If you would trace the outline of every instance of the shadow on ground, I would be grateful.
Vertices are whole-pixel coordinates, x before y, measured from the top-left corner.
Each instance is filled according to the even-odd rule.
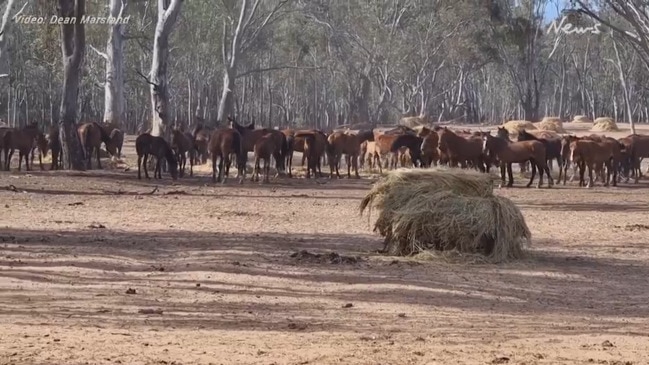
[[[341,307],[332,307],[326,301],[353,302],[355,307],[388,303],[406,306],[415,305],[508,316],[530,316],[544,314],[579,316],[641,318],[649,315],[649,293],[637,290],[646,286],[649,268],[645,262],[563,255],[550,251],[533,251],[525,261],[500,265],[473,264],[461,265],[440,261],[421,262],[410,259],[385,257],[374,253],[381,245],[381,239],[375,236],[341,235],[293,235],[261,233],[250,235],[173,231],[138,233],[113,231],[102,229],[78,232],[60,231],[12,231],[0,229],[0,246],[4,255],[0,259],[0,276],[6,284],[0,293],[0,315],[34,315],[41,311],[50,316],[122,323],[197,328],[213,328],[261,330],[358,330],[360,326],[369,326],[377,313],[362,314],[363,321],[350,321],[335,315]],[[357,263],[341,264],[328,261],[300,260],[290,255],[301,250],[317,253],[335,252],[348,257],[361,257]],[[79,298],[73,301],[65,295],[49,296],[29,287],[30,283],[47,283],[70,291]],[[123,289],[130,286],[168,292],[170,296],[126,295]],[[90,310],[82,304],[84,300],[97,300],[98,295],[110,307],[109,314],[99,309]],[[161,308],[165,314],[154,318],[133,312],[133,306]],[[213,296],[192,302],[178,300],[178,295],[190,297],[194,295]],[[311,324],[303,328],[292,322],[299,318]],[[228,301],[230,295],[247,298],[242,301]],[[42,295],[45,308],[34,307]]]

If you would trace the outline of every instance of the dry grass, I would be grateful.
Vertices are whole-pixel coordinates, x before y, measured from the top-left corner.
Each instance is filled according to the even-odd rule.
[[[393,171],[376,183],[360,204],[361,214],[365,209],[374,207],[380,210],[374,229],[384,237],[388,253],[396,255],[411,255],[425,250],[454,251],[471,254],[482,253],[490,262],[500,262],[521,257],[523,253],[523,245],[530,242],[531,234],[520,211],[509,199],[493,195],[493,181],[491,175],[470,171],[440,168],[431,170],[405,169]]]
[[[584,115],[576,115],[571,122],[574,123],[592,123],[593,121],[588,117]]]
[[[561,118],[555,117],[544,117],[543,120],[535,124],[535,127],[540,130],[557,132],[558,133],[566,133],[566,132],[563,126],[563,122]]]
[[[506,122],[502,125],[509,133],[513,137],[517,136],[520,130],[536,130],[537,128],[533,123],[529,121],[517,120],[514,120]]]
[[[400,125],[406,126],[410,128],[415,128],[415,127],[429,124],[430,122],[429,118],[420,116],[415,116],[411,117],[403,117],[399,122]]]
[[[609,132],[618,131],[620,130],[616,123],[612,118],[608,117],[602,117],[595,119],[593,126],[590,131],[597,132]]]

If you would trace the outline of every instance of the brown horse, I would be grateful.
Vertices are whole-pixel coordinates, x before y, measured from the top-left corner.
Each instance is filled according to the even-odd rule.
[[[382,173],[382,169],[380,157],[379,153],[377,150],[375,141],[366,141],[366,150],[364,155],[362,159],[367,160],[368,168],[371,170],[378,165],[380,174]]]
[[[513,142],[500,137],[494,137],[488,134],[483,136],[483,148],[485,153],[489,156],[496,156],[500,162],[501,178],[501,187],[505,186],[505,170],[507,170],[509,180],[506,186],[511,188],[513,185],[512,163],[518,163],[526,161],[530,161],[532,171],[532,175],[530,180],[526,187],[530,187],[534,180],[536,174],[537,166],[539,171],[539,181],[536,188],[541,188],[543,181],[543,173],[546,172],[548,179],[548,188],[554,184],[547,165],[545,146],[540,141],[529,141]]]
[[[213,131],[208,144],[208,150],[211,155],[212,163],[212,181],[225,184],[229,174],[229,168],[231,164],[230,158],[233,154],[236,156],[239,181],[240,185],[245,178],[247,159],[247,153],[243,148],[241,135],[236,130],[229,128],[220,128]],[[218,179],[216,174],[217,166],[217,159],[219,159],[218,168]]]
[[[13,129],[8,127],[0,127],[0,169],[5,169],[5,166],[8,166],[8,158],[9,152],[11,148],[11,134],[13,133]],[[4,157],[5,164],[2,163]]]
[[[42,161],[43,157],[46,157],[49,151],[49,142],[47,138],[44,134],[40,133],[36,136],[35,146],[31,152],[31,163],[32,167],[35,155],[35,151],[38,150],[39,156],[39,166],[41,170],[45,170],[44,169]]]
[[[143,133],[136,138],[135,145],[138,158],[138,179],[141,179],[141,167],[143,167],[146,179],[150,179],[147,168],[148,157],[151,155],[156,158],[156,163],[154,173],[154,178],[162,179],[161,173],[162,167],[162,158],[166,159],[169,170],[173,180],[176,180],[178,175],[177,166],[177,161],[174,152],[164,138],[157,136],[153,136],[148,133]]]
[[[550,171],[552,168],[552,162],[555,158],[560,169],[561,169],[563,165],[562,148],[562,143],[560,138],[556,137],[548,131],[543,131],[535,135],[523,129],[519,133],[517,137],[517,141],[526,141],[537,140],[544,144],[546,151],[547,158]]]
[[[423,167],[429,167],[432,165],[437,166],[440,157],[438,148],[439,142],[439,135],[436,133],[430,133],[422,137],[423,138],[421,146],[422,156],[421,155]]]
[[[257,140],[253,149],[254,157],[255,159],[253,173],[250,181],[259,181],[260,160],[264,159],[264,176],[263,183],[269,183],[270,165],[271,157],[275,154],[278,147],[276,144],[276,140],[272,134],[266,134]]]
[[[181,131],[180,129],[174,128],[172,131],[171,147],[174,151],[179,164],[179,176],[184,177],[187,160],[187,155],[189,155],[190,169],[190,176],[193,176],[193,163],[195,156],[194,144],[192,140],[193,138],[191,134]]]
[[[245,153],[253,152],[257,141],[268,134],[274,139],[274,143],[271,145],[275,147],[275,149],[272,153],[272,155],[275,160],[276,168],[279,175],[280,171],[285,173],[285,157],[288,151],[287,139],[284,133],[277,130],[264,128],[256,130],[254,122],[246,126],[239,125],[233,118],[229,117],[230,127],[238,131],[242,137],[242,143]]]
[[[196,151],[194,165],[201,164],[205,164],[209,153],[208,146],[209,140],[213,132],[213,130],[206,128],[202,123],[198,123],[194,128],[192,134],[194,146],[194,150]]]
[[[482,172],[489,171],[490,165],[485,162],[487,159],[483,150],[483,138],[469,135],[465,137],[456,133],[445,127],[437,132],[439,136],[438,148],[442,157],[447,158],[450,166],[455,167],[459,164],[462,168],[466,168],[470,164],[476,167]]]
[[[604,187],[609,185],[611,169],[611,148],[603,142],[570,136],[570,159],[579,169],[579,186],[586,186],[588,189],[594,185],[593,176],[593,172],[599,165],[605,165],[607,169],[607,175],[604,182]],[[587,167],[589,174],[589,182],[585,183],[584,175]],[[616,184],[616,176],[614,181]]]
[[[16,149],[19,151],[19,160],[18,171],[21,171],[22,162],[24,158],[27,171],[30,171],[29,158],[31,152],[42,134],[38,128],[37,123],[32,123],[20,129],[14,129],[9,135],[9,146],[10,150],[6,159],[6,170],[10,170],[10,164],[13,154]]]
[[[319,146],[317,142],[317,138],[315,133],[311,133],[301,132],[300,136],[304,142],[304,151],[303,153],[306,158],[307,162],[307,168],[306,177],[308,180],[311,176],[312,172],[315,179],[318,175],[317,169],[320,162],[321,156],[321,152]]]
[[[102,141],[105,144],[107,152],[111,155],[115,155],[115,146],[111,145],[110,134],[101,125],[95,122],[81,124],[77,129],[83,151],[84,151],[88,169],[92,169],[91,157],[94,150],[96,152],[96,156],[98,168],[102,168],[100,160],[100,149]]]
[[[351,178],[351,170],[353,167],[356,178],[360,178],[358,170],[358,159],[361,152],[361,144],[365,141],[361,141],[359,136],[354,134],[349,134],[339,131],[329,135],[327,139],[328,143],[327,148],[328,159],[330,167],[330,178],[333,178],[334,170],[338,178],[340,178],[339,169],[340,161],[343,153],[345,156],[347,166],[348,178]]]
[[[643,176],[641,170],[641,162],[643,158],[649,158],[649,136],[636,134],[632,134],[619,141],[625,145],[625,152],[630,160],[631,175],[634,175],[635,179],[635,183],[638,183],[639,179]]]
[[[124,133],[121,129],[113,128],[110,133],[109,137],[111,146],[111,149],[114,149],[116,153],[116,157],[121,158],[122,149],[123,145],[124,137]]]
[[[50,170],[57,170],[62,168],[62,149],[59,137],[59,128],[56,124],[50,127],[49,132],[47,137],[49,146],[52,156],[52,161],[51,165]]]
[[[324,133],[318,130],[300,130],[295,132],[294,136],[296,139],[300,138],[304,140],[304,153],[308,165],[317,169],[317,174],[314,173],[314,177],[322,177],[321,166],[323,157],[326,153],[328,144],[327,137]],[[310,150],[306,151],[306,136],[312,136],[313,140],[310,146]],[[307,177],[310,177],[309,168],[307,168]],[[313,161],[308,162],[310,157]]]
[[[399,136],[404,134],[397,134],[396,132],[388,133],[384,133],[374,132],[375,147],[375,151],[379,158],[380,164],[389,169],[393,169],[397,167],[398,157],[398,151],[391,151],[391,147],[394,142]]]

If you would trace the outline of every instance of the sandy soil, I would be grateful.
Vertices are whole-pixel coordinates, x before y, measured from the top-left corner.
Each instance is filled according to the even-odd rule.
[[[468,264],[386,257],[376,254],[382,239],[372,233],[367,218],[358,216],[358,202],[371,183],[370,179],[333,181],[275,180],[271,185],[245,184],[212,185],[203,166],[196,177],[177,181],[137,181],[134,171],[0,173],[0,364],[588,364],[649,364],[649,306],[648,181],[611,188],[580,189],[573,185],[550,189],[516,188],[497,191],[519,204],[533,233],[534,244],[525,261],[500,265]],[[339,263],[336,257],[311,258],[291,255],[301,250],[360,258]],[[124,154],[133,156],[130,142]]]

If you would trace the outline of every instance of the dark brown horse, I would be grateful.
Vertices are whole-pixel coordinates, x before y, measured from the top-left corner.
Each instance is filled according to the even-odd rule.
[[[550,137],[553,135],[550,133],[539,133],[539,137],[523,129],[519,133],[517,137],[517,141],[528,141],[535,140],[539,141],[545,145],[546,151],[546,155],[549,169],[552,170],[552,162],[555,158],[560,169],[561,169],[564,165],[562,154],[562,143],[560,138]]]
[[[208,150],[211,155],[212,163],[212,178],[213,182],[218,182],[225,183],[229,175],[230,159],[231,155],[235,155],[237,159],[237,165],[239,181],[241,184],[245,178],[247,159],[247,153],[243,148],[241,135],[236,130],[229,128],[219,128],[214,131],[210,137],[208,145]],[[219,159],[218,166],[218,179],[216,174],[217,166],[217,159]]]
[[[136,138],[135,145],[138,158],[138,179],[141,179],[141,167],[143,167],[146,179],[150,179],[147,169],[147,163],[150,155],[156,157],[156,163],[154,173],[154,178],[162,179],[161,173],[162,167],[162,160],[166,159],[170,174],[175,181],[178,177],[177,162],[174,152],[164,138],[157,136],[153,136],[148,133],[143,133]]]
[[[42,161],[44,156],[45,158],[49,151],[49,142],[47,138],[44,134],[40,133],[36,136],[35,146],[31,152],[31,165],[33,166],[34,159],[36,150],[38,151],[39,161],[39,166],[41,170],[45,170]]]
[[[111,144],[110,135],[103,126],[95,122],[93,122],[80,124],[77,130],[79,135],[82,149],[85,153],[85,157],[87,162],[87,168],[92,170],[91,158],[93,150],[96,152],[96,156],[98,168],[101,169],[100,154],[101,142],[105,144],[107,152],[111,155],[115,155],[116,148]]]
[[[193,138],[194,148],[196,152],[195,158],[194,165],[207,163],[206,162],[209,154],[208,147],[209,140],[213,132],[213,130],[206,128],[202,123],[198,123],[194,128],[192,134]]]
[[[59,137],[59,129],[58,125],[54,125],[50,127],[49,132],[47,137],[50,150],[51,150],[51,157],[52,161],[50,169],[55,170],[62,168],[62,149]]]
[[[546,172],[548,179],[548,188],[554,184],[547,165],[545,146],[540,141],[531,141],[513,142],[500,137],[494,137],[487,134],[483,136],[483,148],[485,153],[489,156],[496,156],[500,162],[501,178],[501,187],[505,186],[505,170],[507,170],[509,181],[506,186],[511,188],[513,185],[512,163],[520,163],[526,161],[530,161],[532,171],[532,175],[530,180],[526,187],[530,187],[534,180],[536,174],[537,166],[539,171],[539,181],[536,188],[541,188],[543,181],[543,173]]]
[[[409,134],[403,134],[395,138],[392,143],[390,147],[390,152],[395,153],[403,147],[407,147],[413,166],[416,167],[423,167],[424,163],[422,159],[421,147],[423,142],[422,138],[415,135]]]
[[[193,136],[176,128],[172,128],[172,132],[171,147],[176,154],[176,157],[179,163],[179,176],[184,177],[188,155],[189,155],[190,169],[190,176],[193,176],[193,162],[195,158],[195,152],[193,140]]]
[[[116,153],[116,157],[121,158],[122,149],[123,145],[124,137],[124,133],[121,129],[113,128],[110,133],[109,137],[111,146],[111,149],[114,149]]]
[[[13,129],[8,127],[0,127],[0,169],[5,170],[8,165],[8,160],[9,152],[11,148],[11,134],[13,133]],[[4,158],[5,163],[2,162]]]
[[[10,150],[6,159],[6,170],[10,170],[10,164],[14,151],[17,149],[19,153],[19,160],[18,171],[21,171],[22,161],[25,161],[26,170],[30,172],[29,157],[31,152],[42,134],[38,127],[37,123],[32,123],[20,129],[13,129],[9,136],[9,146]]]

